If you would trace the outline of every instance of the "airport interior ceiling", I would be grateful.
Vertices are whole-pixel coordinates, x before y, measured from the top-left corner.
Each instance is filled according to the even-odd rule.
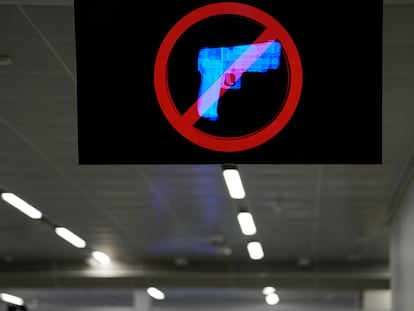
[[[75,23],[73,2],[68,0],[0,1],[0,6],[0,187],[2,193],[13,193],[42,213],[41,219],[31,219],[5,201],[0,199],[0,292],[14,294],[25,299],[29,310],[51,310],[58,307],[82,310],[105,307],[127,308],[133,305],[133,292],[153,286],[165,291],[166,299],[153,302],[156,310],[190,309],[199,306],[224,309],[228,308],[268,310],[262,292],[264,286],[275,286],[280,296],[280,307],[286,306],[287,310],[299,310],[304,306],[330,310],[354,310],[360,307],[362,293],[367,290],[390,290],[390,236],[391,224],[405,190],[414,173],[414,1],[385,0],[383,8],[382,96],[382,140],[382,160],[376,164],[261,164],[235,163],[234,168],[240,173],[246,196],[240,199],[231,198],[226,187],[222,164],[78,164],[78,113]],[[240,211],[249,212],[253,217],[257,232],[249,236],[242,233],[237,216]],[[55,227],[67,228],[86,243],[82,248],[74,247],[55,233]],[[102,67],[125,66],[123,55],[110,54]],[[247,247],[250,242],[260,242],[264,257],[251,259]],[[94,251],[106,254],[112,260],[106,265],[97,264],[91,256]],[[101,88],[99,97],[105,97],[106,88]],[[136,122],[145,122],[145,116],[138,116]],[[359,53],[358,47],[353,47],[349,53]],[[147,135],[157,130],[149,126]]]

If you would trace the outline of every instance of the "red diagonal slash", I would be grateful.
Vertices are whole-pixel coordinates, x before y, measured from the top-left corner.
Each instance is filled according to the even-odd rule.
[[[230,71],[235,68],[239,68],[243,67],[243,70],[239,70],[241,74],[251,66],[267,49],[276,39],[275,29],[266,28],[266,30],[255,40],[251,46],[246,49],[243,54],[239,56],[227,70],[225,70],[223,74]],[[181,116],[181,122],[189,126],[193,126],[195,122],[197,122],[200,117],[197,111],[197,101]],[[220,82],[223,77],[219,77],[209,88],[202,96],[209,98],[211,93],[215,88],[220,87]],[[258,50],[253,44],[260,43],[268,43],[269,44],[264,44],[263,47]],[[228,89],[221,89],[220,96],[222,96]],[[245,66],[238,66],[242,61]],[[257,57],[251,57],[251,55],[256,53]],[[254,48],[255,53],[251,53]],[[212,100],[209,105],[213,104]]]

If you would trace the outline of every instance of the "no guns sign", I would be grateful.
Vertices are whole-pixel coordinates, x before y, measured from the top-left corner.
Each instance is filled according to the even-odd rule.
[[[352,0],[346,4],[297,0],[279,1],[257,0],[223,1],[201,0],[165,2],[152,1],[146,4],[144,12],[146,19],[136,19],[136,12],[143,12],[142,6],[136,1],[87,1],[75,0],[78,130],[79,164],[220,164],[227,163],[252,164],[379,164],[382,160],[382,0],[373,0],[368,3]]]
[[[158,100],[164,113],[175,129],[192,142],[203,147],[217,151],[230,152],[245,150],[255,147],[269,140],[281,130],[288,122],[295,110],[299,100],[302,86],[302,68],[299,54],[293,41],[286,30],[273,17],[254,7],[239,3],[224,2],[205,6],[194,11],[184,17],[173,27],[164,40],[158,53],[155,65],[154,83]],[[272,46],[271,42],[278,42],[278,55],[283,50],[283,55],[288,66],[289,82],[284,104],[280,112],[269,124],[265,124],[263,128],[253,133],[237,137],[219,137],[205,133],[195,128],[194,123],[204,114],[196,111],[202,97],[211,98],[205,94],[220,89],[220,93],[216,91],[217,96],[207,104],[206,112],[217,104],[218,97],[231,87],[224,88],[220,81],[225,80],[224,76],[233,72],[240,73],[228,84],[236,84],[241,78],[242,73],[258,62],[263,54]],[[212,79],[204,92],[199,92],[200,97],[183,115],[177,110],[170,94],[168,80],[168,70],[169,56],[172,48],[182,34],[190,27],[201,20],[216,15],[238,15],[249,19],[262,25],[264,30],[260,35],[251,45],[247,45],[230,60],[230,67],[219,69],[219,73]],[[218,118],[216,106],[212,117],[213,121]],[[208,75],[215,68],[205,71],[203,75]],[[255,49],[253,56],[249,53],[251,49]],[[219,67],[221,59],[217,59],[217,67]],[[225,57],[224,53],[220,53],[221,56]],[[260,47],[258,52],[256,46]]]

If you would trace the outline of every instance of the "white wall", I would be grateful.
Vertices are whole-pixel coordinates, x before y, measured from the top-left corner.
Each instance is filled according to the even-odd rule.
[[[414,311],[414,180],[411,180],[409,185],[399,207],[397,214],[393,220],[391,231],[391,252],[390,256],[391,264],[392,311]]]
[[[362,309],[366,311],[390,311],[392,307],[392,295],[391,290],[386,289],[382,290],[378,289],[371,290],[364,290],[362,294]]]

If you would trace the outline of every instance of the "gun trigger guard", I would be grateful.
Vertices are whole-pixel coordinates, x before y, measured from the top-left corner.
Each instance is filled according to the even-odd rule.
[[[233,86],[235,86],[234,85],[236,81],[236,75],[234,73],[230,72],[229,73],[225,73],[224,75],[223,88],[225,88],[227,89]]]
[[[241,74],[238,72],[237,71],[235,72],[231,71],[233,72],[228,72],[224,74],[224,79],[222,80],[221,87],[225,89],[236,88],[236,89],[240,88],[240,80],[239,82],[240,76]]]

